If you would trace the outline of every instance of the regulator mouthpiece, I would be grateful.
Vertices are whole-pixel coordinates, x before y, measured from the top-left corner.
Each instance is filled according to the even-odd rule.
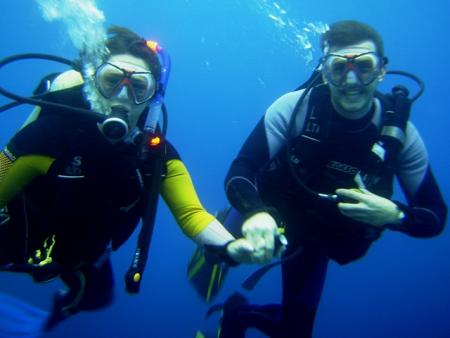
[[[121,107],[112,107],[110,115],[103,121],[102,126],[102,131],[105,136],[109,139],[113,141],[118,141],[123,139],[127,135],[129,130],[128,123],[128,112],[125,108]]]

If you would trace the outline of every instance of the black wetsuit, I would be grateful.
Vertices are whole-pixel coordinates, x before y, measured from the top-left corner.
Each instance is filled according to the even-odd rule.
[[[329,259],[345,264],[364,256],[370,246],[381,234],[381,230],[370,225],[354,221],[340,214],[335,203],[318,200],[303,189],[296,183],[287,164],[286,148],[289,130],[289,121],[302,91],[286,94],[273,103],[246,141],[231,166],[225,182],[227,196],[234,207],[246,217],[260,211],[275,209],[276,221],[284,223],[289,244],[285,257],[301,246],[304,250],[298,257],[282,264],[282,304],[261,306],[246,304],[235,306],[234,310],[225,311],[221,329],[221,338],[237,338],[245,336],[245,330],[250,327],[257,328],[271,337],[287,338],[291,337],[304,338],[312,336],[313,325],[325,278]],[[408,204],[395,202],[406,216],[401,225],[387,225],[390,229],[404,232],[415,237],[431,237],[440,233],[445,223],[447,209],[431,171],[423,142],[414,126],[408,122],[405,144],[395,164],[395,169],[383,172],[367,189],[386,198],[391,198],[394,175],[398,178]],[[380,129],[382,111],[380,101],[376,98],[371,113],[359,120],[346,120],[341,117],[328,105],[331,122],[325,149],[313,150],[312,159],[320,158],[319,165],[313,172],[303,173],[311,186],[321,192],[333,193],[336,188],[351,188],[355,186],[341,178],[365,168],[367,157]],[[310,103],[308,95],[297,116],[293,136],[301,135]],[[330,97],[322,97],[322,102],[329,102]]]
[[[99,129],[95,120],[71,110],[62,112],[55,108],[45,108],[40,112],[39,117],[19,130],[0,154],[0,208],[2,219],[0,230],[0,266],[12,263],[26,265],[33,256],[38,264],[48,254],[52,261],[60,266],[60,277],[69,286],[69,292],[55,298],[53,316],[49,322],[49,327],[67,316],[82,310],[93,310],[107,305],[112,301],[114,283],[108,252],[119,248],[128,238],[137,226],[144,212],[144,202],[149,179],[153,173],[149,171],[153,160],[152,155],[145,161],[139,159],[137,146],[130,142],[121,141],[113,144],[106,139]],[[177,222],[188,237],[195,237],[215,218],[202,207],[194,189],[191,178],[174,147],[166,139],[163,146],[165,170],[159,191],[169,207]],[[65,95],[63,102],[88,108],[81,95],[81,85],[54,96]],[[54,270],[38,269],[37,281],[50,278]],[[37,249],[45,256],[35,255]]]
[[[15,263],[25,263],[31,252],[39,248],[43,241],[53,234],[56,239],[51,258],[66,270],[60,277],[76,292],[84,293],[81,305],[72,307],[75,311],[107,305],[111,301],[113,284],[112,274],[109,260],[102,258],[110,245],[114,251],[129,237],[138,224],[143,211],[143,181],[146,176],[142,171],[142,165],[137,162],[137,146],[120,142],[113,145],[102,136],[96,124],[86,118],[76,117],[72,118],[59,114],[43,114],[38,119],[21,130],[13,137],[7,146],[9,156],[26,159],[27,155],[35,154],[44,155],[54,159],[46,174],[37,178],[24,188],[24,193],[19,195],[7,205],[12,216],[8,227],[14,231],[14,236],[3,236],[9,242],[2,247]],[[178,158],[177,151],[167,142],[167,159]],[[25,230],[28,243],[24,247],[24,243]],[[8,251],[5,246],[16,248]],[[10,241],[15,236],[18,242]]]

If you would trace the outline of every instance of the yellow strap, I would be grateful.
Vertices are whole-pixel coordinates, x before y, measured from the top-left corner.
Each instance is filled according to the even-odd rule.
[[[219,273],[220,273],[219,265],[218,264],[214,264],[209,283],[206,297],[206,301],[208,304],[211,299],[211,296],[213,289],[215,286],[216,275]]]
[[[205,264],[206,262],[204,255],[201,255],[199,259],[195,262],[194,266],[191,267],[188,272],[188,280],[191,280],[201,269]]]
[[[183,232],[187,235],[192,238],[204,230],[211,221],[215,218],[205,210],[201,204],[196,192],[190,176],[184,164],[179,160],[171,160],[167,162],[167,176],[163,181],[161,187],[161,194]]]
[[[33,256],[29,257],[28,262],[30,264],[36,264],[40,266],[43,266],[52,263],[53,261],[52,257],[51,257],[54,246],[56,242],[55,237],[55,235],[52,235],[52,236],[45,239],[41,249],[36,250]]]

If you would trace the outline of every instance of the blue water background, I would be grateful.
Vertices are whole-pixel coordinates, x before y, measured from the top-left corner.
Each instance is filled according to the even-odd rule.
[[[302,49],[285,41],[293,41],[288,31],[279,29],[255,0],[168,0],[162,1],[126,0],[102,0],[97,3],[105,13],[108,24],[119,24],[130,28],[147,38],[158,40],[170,53],[173,63],[166,99],[170,119],[168,136],[178,149],[191,174],[204,206],[212,212],[227,204],[223,191],[223,182],[227,169],[245,138],[273,100],[294,88],[308,77],[313,65],[305,65]],[[413,239],[401,234],[388,232],[373,247],[364,259],[344,267],[331,263],[314,331],[315,338],[379,338],[450,338],[450,233],[446,231],[437,238],[426,240]],[[448,147],[450,72],[448,35],[450,31],[448,20],[449,2],[442,0],[423,2],[407,0],[383,1],[282,0],[278,2],[290,18],[303,22],[331,22],[343,19],[358,19],[373,25],[383,35],[390,68],[412,71],[423,79],[427,87],[424,96],[415,104],[412,119],[418,127],[427,146],[434,171],[447,201],[450,196],[450,163]],[[187,283],[185,266],[195,245],[181,233],[165,205],[161,201],[148,263],[140,295],[134,296],[125,293],[123,277],[129,265],[135,244],[135,235],[112,258],[115,269],[117,292],[116,302],[108,309],[94,313],[80,314],[59,327],[47,337],[193,337],[196,328],[213,328],[218,317],[205,321],[204,316],[208,306],[202,303]],[[0,57],[27,52],[39,52],[74,58],[76,54],[61,25],[44,21],[34,1],[27,0],[1,1],[2,23],[0,38]],[[0,72],[0,85],[18,93],[29,94],[41,76],[64,67],[40,61],[31,61],[9,66]],[[51,294],[61,285],[57,282],[44,285],[33,284],[27,277],[3,274],[0,280],[1,290],[28,300],[34,304],[49,308]],[[4,145],[32,109],[29,105],[0,114],[0,146]],[[274,270],[247,297],[258,303],[279,301],[279,270]],[[230,294],[253,268],[241,267],[231,273],[218,302]],[[250,337],[261,337],[260,333],[250,332]],[[310,41],[317,47],[317,37]],[[9,102],[2,97],[0,104]]]

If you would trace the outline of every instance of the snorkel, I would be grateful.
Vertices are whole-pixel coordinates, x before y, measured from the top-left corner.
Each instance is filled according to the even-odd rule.
[[[167,86],[171,65],[170,57],[168,54],[156,41],[147,41],[147,45],[158,57],[160,62],[161,68],[161,74],[159,83],[157,91],[154,98],[151,101],[148,114],[144,126],[144,130],[148,130],[155,134],[157,126],[161,113],[163,110],[163,99]],[[162,132],[163,136],[165,136],[167,126],[164,123],[164,129]]]
[[[131,265],[125,276],[126,290],[131,293],[138,293],[140,289],[140,285],[148,257],[148,253],[154,227],[161,180],[165,169],[164,140],[167,129],[167,115],[163,101],[170,71],[170,58],[168,54],[160,45],[153,41],[148,41],[147,46],[156,53],[159,59],[161,67],[161,76],[157,91],[154,97],[151,101],[148,113],[143,128],[143,140],[141,144],[139,155],[139,160],[146,165],[149,163],[148,159],[151,158],[147,173],[145,189],[144,201],[145,209],[142,218],[142,225],[137,244]],[[158,123],[162,111],[163,115],[163,127],[160,132]]]

